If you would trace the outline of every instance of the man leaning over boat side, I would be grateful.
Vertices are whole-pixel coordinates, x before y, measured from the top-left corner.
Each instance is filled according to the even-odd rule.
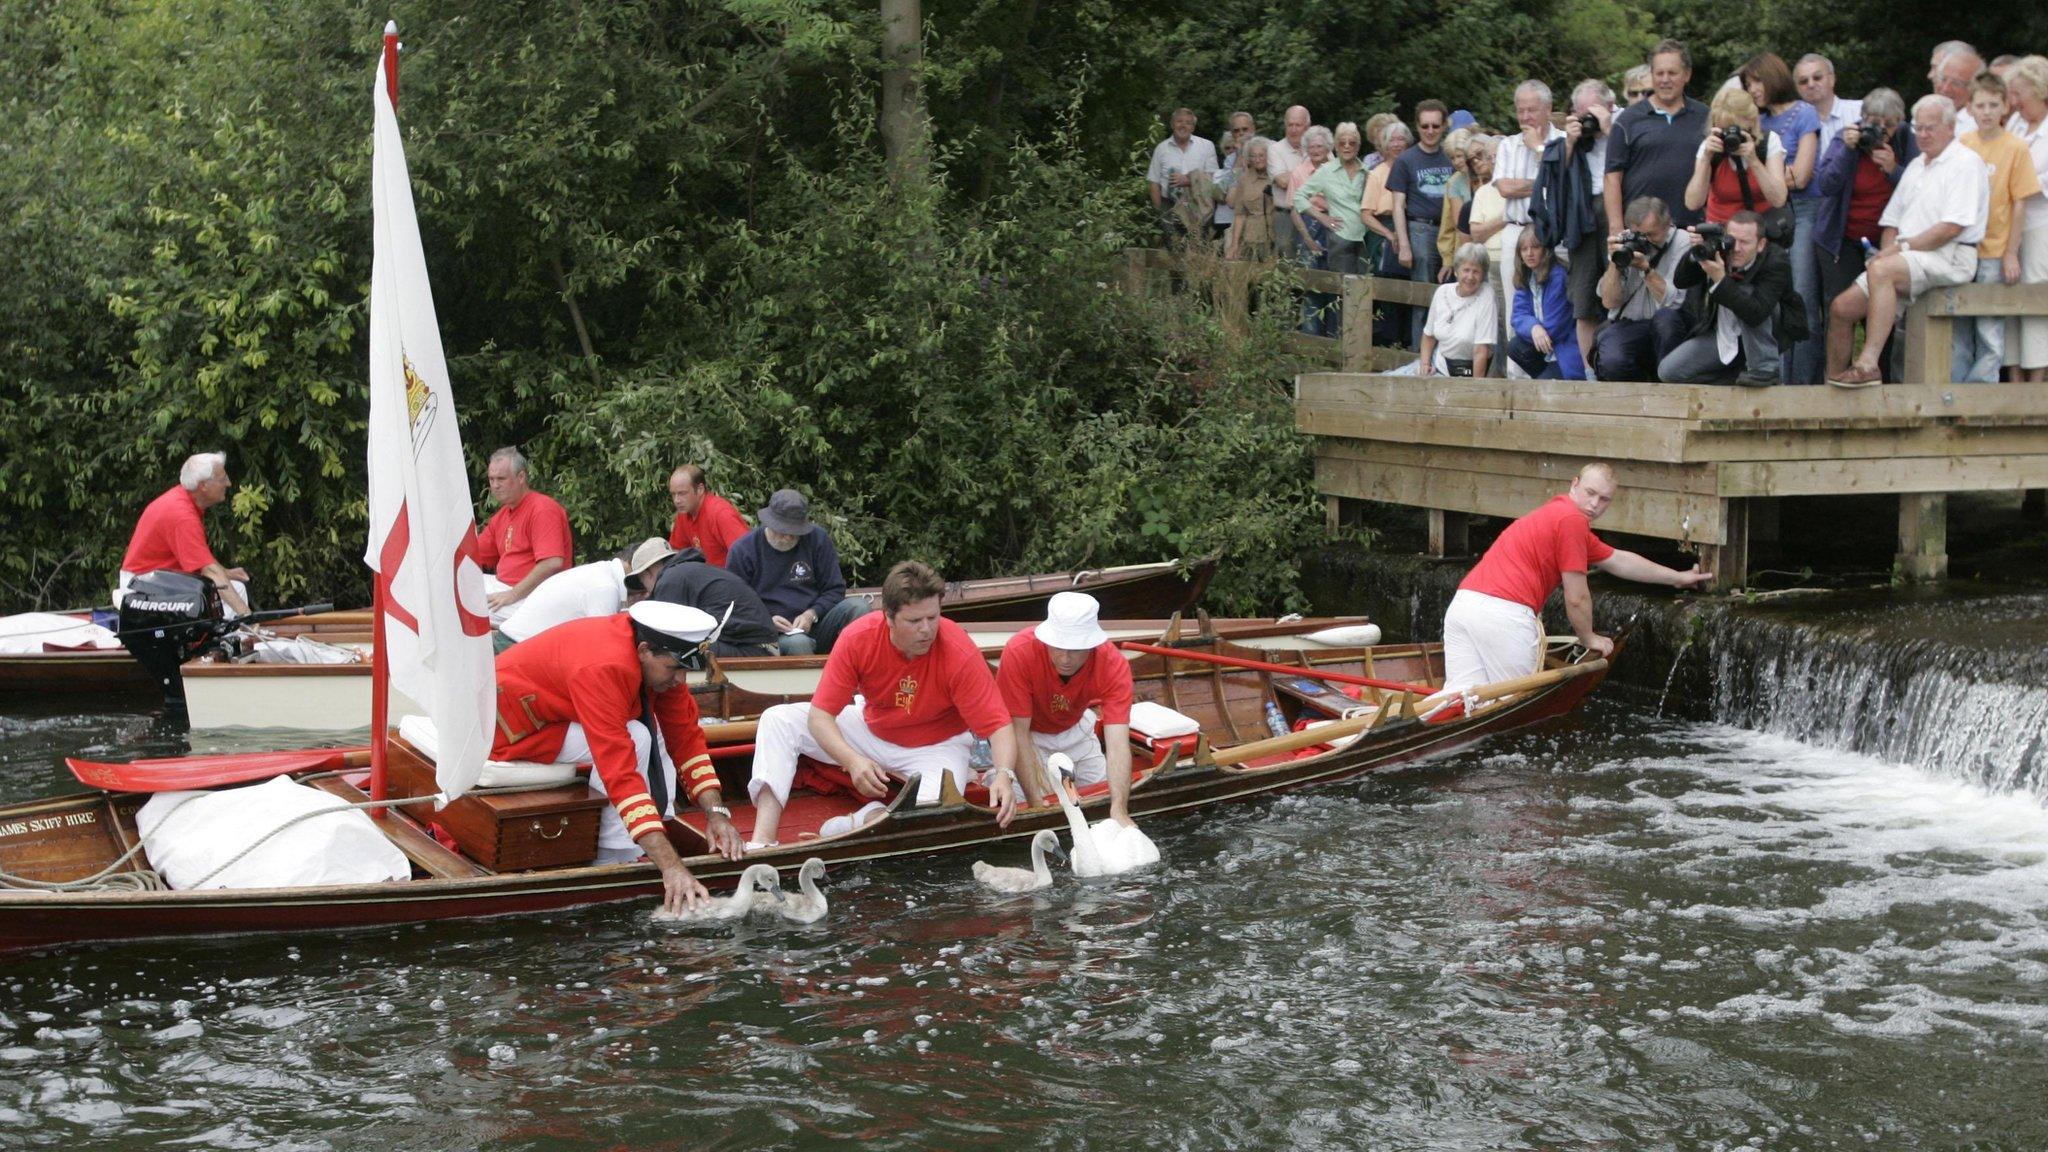
[[[953,774],[957,788],[966,788],[975,738],[989,739],[994,759],[988,786],[1000,826],[1007,826],[1016,811],[1016,740],[987,662],[964,629],[939,615],[945,581],[926,564],[907,560],[893,567],[882,584],[882,612],[864,615],[847,626],[829,656],[815,694],[809,704],[784,704],[766,709],[758,724],[750,792],[757,809],[753,842],[773,845],[801,755],[845,769],[858,792],[877,801],[887,794],[886,774],[916,783],[919,804],[937,802],[943,772]],[[863,823],[881,812],[873,807],[862,814]]]
[[[674,913],[705,899],[707,892],[683,865],[664,828],[680,778],[685,797],[707,814],[708,839],[713,849],[735,860],[742,854],[741,839],[724,804],[692,694],[685,683],[684,665],[714,632],[717,623],[702,611],[646,600],[623,614],[566,622],[503,652],[496,660],[498,722],[491,759],[564,763],[593,762],[590,786],[613,802],[600,816],[597,864],[650,860],[662,872],[665,908]],[[656,735],[660,736],[654,775],[647,774]]]
[[[140,515],[121,563],[113,602],[118,608],[134,578],[150,571],[174,571],[190,573],[211,581],[218,588],[229,619],[250,612],[246,587],[251,575],[243,567],[228,568],[220,564],[207,542],[202,516],[205,511],[223,502],[231,486],[223,452],[193,454],[181,465],[179,483],[155,498]]]
[[[574,620],[613,615],[626,609],[630,601],[644,597],[653,587],[666,562],[677,554],[660,537],[651,537],[619,556],[568,569],[543,582],[533,593],[513,607],[493,639],[499,651],[529,639],[557,625]]]
[[[1682,572],[1604,543],[1593,532],[1590,524],[1604,514],[1614,498],[1616,486],[1612,467],[1595,461],[1584,466],[1567,491],[1510,524],[1460,584],[1447,611],[1444,626],[1445,689],[1462,690],[1528,675],[1538,670],[1545,640],[1540,614],[1551,592],[1562,586],[1567,616],[1580,643],[1602,658],[1612,653],[1613,641],[1594,631],[1592,601],[1586,578],[1589,567],[1629,580],[1684,589],[1707,585],[1714,576],[1697,568]]]
[[[501,626],[514,608],[548,578],[568,567],[573,560],[573,535],[566,512],[557,501],[530,488],[527,460],[516,447],[503,447],[492,453],[487,468],[487,481],[492,500],[499,506],[478,537],[478,562],[490,575],[485,582],[493,626]]]
[[[1133,680],[1129,662],[1099,625],[1099,602],[1083,592],[1061,592],[1049,598],[1047,620],[1012,637],[1006,644],[997,670],[997,686],[1010,713],[1027,795],[1048,799],[1059,782],[1047,780],[1041,758],[1064,752],[1074,763],[1075,784],[1083,787],[1109,780],[1112,818],[1127,826],[1135,826],[1127,810],[1132,776],[1129,721],[1133,697]],[[1100,741],[1095,732],[1098,719],[1103,726]]]

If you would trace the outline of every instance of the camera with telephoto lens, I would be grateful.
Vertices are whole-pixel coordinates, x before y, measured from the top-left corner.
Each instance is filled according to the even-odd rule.
[[[1602,131],[1599,118],[1593,113],[1587,112],[1576,117],[1582,129],[1582,139],[1590,140],[1598,137]]]
[[[1647,235],[1631,230],[1624,230],[1617,235],[1618,246],[1610,253],[1610,259],[1615,268],[1625,271],[1632,266],[1634,256],[1640,254],[1653,261],[1657,246]]]
[[[1696,262],[1708,259],[1719,260],[1732,250],[1733,244],[1722,224],[1702,223],[1693,228],[1698,238],[1697,243],[1687,251],[1688,258]]]
[[[1859,136],[1855,147],[1856,151],[1864,155],[1870,155],[1886,144],[1889,134],[1884,125],[1877,122],[1863,122],[1858,125]]]
[[[1719,129],[1719,135],[1722,142],[1724,152],[1731,157],[1738,154],[1742,145],[1748,138],[1746,131],[1738,126],[1730,125]]]

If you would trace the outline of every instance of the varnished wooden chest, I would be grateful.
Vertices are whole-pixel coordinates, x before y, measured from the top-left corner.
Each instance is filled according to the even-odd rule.
[[[455,840],[461,852],[493,871],[515,871],[590,864],[596,855],[599,814],[608,802],[580,781],[562,787],[495,795],[466,795],[437,812],[425,804],[407,810],[415,820],[437,824]],[[389,743],[388,780],[392,796],[426,796],[438,791],[433,766],[394,732]]]

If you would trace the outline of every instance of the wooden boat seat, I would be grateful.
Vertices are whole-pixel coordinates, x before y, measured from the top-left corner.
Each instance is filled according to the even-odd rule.
[[[403,852],[414,865],[432,878],[455,879],[488,876],[490,872],[445,846],[400,811],[389,811],[377,823],[388,839]],[[312,781],[313,786],[352,803],[365,802],[370,798],[355,785],[338,776]]]

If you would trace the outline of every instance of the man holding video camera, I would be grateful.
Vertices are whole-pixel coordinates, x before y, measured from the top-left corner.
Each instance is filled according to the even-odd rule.
[[[1692,230],[1695,245],[1672,279],[1674,288],[1704,290],[1690,295],[1686,307],[1692,322],[1687,339],[1663,357],[1659,366],[1660,380],[1671,383],[1733,383],[1764,387],[1781,382],[1781,345],[1804,337],[1804,312],[1794,291],[1789,257],[1764,238],[1761,215],[1745,209],[1734,214],[1723,227],[1705,223]]]
[[[1599,298],[1610,319],[1599,331],[1595,349],[1596,370],[1602,380],[1654,381],[1659,362],[1687,336],[1687,318],[1682,309],[1687,293],[1673,285],[1675,275],[1693,244],[1692,235],[1673,226],[1669,207],[1658,197],[1644,195],[1628,204],[1624,217],[1625,228],[1606,239],[1607,260],[1598,285]]]

